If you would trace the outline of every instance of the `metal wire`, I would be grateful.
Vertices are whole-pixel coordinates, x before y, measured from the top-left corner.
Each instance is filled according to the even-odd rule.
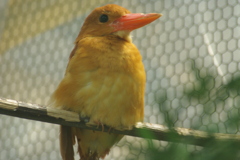
[[[164,124],[203,130],[213,130],[217,132],[239,134],[239,127],[235,125],[228,125],[227,120],[234,114],[238,115],[239,93],[235,92],[228,93],[222,86],[228,84],[231,80],[240,76],[240,54],[239,47],[240,29],[239,25],[240,7],[238,0],[212,0],[208,1],[192,0],[134,0],[130,1],[126,0],[119,1],[95,0],[84,1],[74,0],[65,1],[61,0],[27,0],[15,1],[0,0],[0,28],[0,96],[2,97],[40,104],[46,104],[50,96],[62,78],[68,61],[68,57],[73,47],[73,43],[86,16],[95,8],[111,2],[122,6],[133,12],[147,13],[152,12],[162,13],[163,17],[149,25],[132,32],[133,41],[141,52],[147,75],[145,102],[145,122]],[[0,160],[33,160],[60,159],[58,140],[58,126],[0,115]],[[142,151],[130,150],[130,146],[144,148],[146,143],[140,138],[125,137],[119,144],[112,149],[106,159],[146,159]],[[154,141],[154,145],[163,151],[169,144],[165,142]],[[189,151],[199,150],[199,148],[187,146]],[[198,92],[191,92],[194,88]]]

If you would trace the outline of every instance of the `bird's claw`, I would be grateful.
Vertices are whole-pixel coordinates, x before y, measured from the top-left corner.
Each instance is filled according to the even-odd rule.
[[[98,120],[99,121],[94,121],[95,124],[97,124],[97,128],[99,128],[100,124],[102,128],[102,133],[104,130],[104,124],[102,123]]]
[[[82,122],[83,120],[84,123],[88,123],[90,120],[90,118],[89,117],[81,116],[80,117],[80,121]]]
[[[108,131],[109,135],[112,129],[112,127],[109,127]]]

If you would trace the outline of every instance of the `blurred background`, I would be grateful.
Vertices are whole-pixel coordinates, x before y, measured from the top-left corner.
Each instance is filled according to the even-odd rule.
[[[163,17],[144,27],[132,32],[134,42],[141,52],[147,75],[145,102],[145,122],[163,124],[172,127],[183,127],[212,132],[239,134],[240,76],[240,40],[240,3],[236,0],[147,0],[67,0],[0,0],[0,97],[8,98],[37,104],[46,105],[49,98],[63,77],[70,53],[74,46],[74,41],[78,34],[82,24],[87,15],[95,8],[110,3],[118,4],[128,9],[132,12],[149,13],[153,12],[162,13]],[[0,115],[0,160],[60,160],[58,139],[59,131],[56,125]],[[191,145],[176,144],[165,142],[153,141],[125,136],[111,151],[106,160],[115,159],[137,159],[141,160],[148,159],[208,159],[223,158],[238,159],[240,155],[238,150],[223,156],[227,148],[232,151],[230,146],[215,146],[215,152],[210,152],[204,148]]]

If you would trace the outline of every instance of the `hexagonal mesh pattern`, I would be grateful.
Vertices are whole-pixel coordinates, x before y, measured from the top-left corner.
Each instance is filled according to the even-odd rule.
[[[122,6],[133,12],[147,13],[152,12],[162,13],[163,17],[147,26],[132,32],[133,41],[141,52],[147,75],[147,84],[145,99],[145,122],[175,125],[173,126],[192,128],[203,130],[210,130],[223,133],[240,133],[237,125],[228,125],[228,119],[239,114],[239,91],[228,91],[225,86],[234,79],[240,77],[240,54],[239,47],[240,29],[239,25],[240,7],[238,0],[212,0],[208,1],[192,0],[171,0],[167,1],[159,0],[134,0],[130,1],[126,0],[113,1],[101,0],[90,0],[86,1],[72,0],[65,1],[61,0],[0,0],[0,27],[0,84],[1,88],[0,93],[1,97],[41,104],[46,104],[51,94],[55,89],[62,78],[68,61],[68,57],[73,47],[73,43],[79,31],[85,17],[95,8],[111,2]],[[60,159],[58,140],[58,126],[55,125],[0,115],[0,159],[17,160],[44,160],[48,159],[55,160]],[[130,146],[144,148],[144,140],[126,136],[119,144],[112,149],[106,159],[144,159],[143,153],[135,150],[129,150]],[[154,141],[155,145],[162,150],[168,146],[167,142]],[[200,150],[193,147],[189,151]]]

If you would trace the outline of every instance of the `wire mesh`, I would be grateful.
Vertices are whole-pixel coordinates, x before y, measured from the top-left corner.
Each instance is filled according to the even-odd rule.
[[[193,128],[208,131],[239,134],[239,125],[232,123],[228,123],[228,119],[234,115],[239,115],[239,91],[228,92],[223,86],[240,76],[240,54],[239,47],[240,29],[239,25],[240,7],[239,0],[211,0],[207,1],[193,0],[116,0],[90,0],[86,1],[72,0],[65,1],[61,0],[0,0],[0,48],[0,96],[17,100],[41,104],[46,104],[51,94],[55,89],[62,78],[68,61],[68,57],[73,47],[73,43],[86,16],[95,8],[111,2],[122,6],[133,12],[148,13],[152,12],[163,13],[163,18],[133,32],[133,41],[139,49],[143,57],[147,78],[145,101],[145,122],[171,125],[179,127]],[[58,126],[50,124],[38,122],[0,115],[0,160],[19,160],[33,160],[60,159],[58,140]],[[123,140],[114,147],[105,159],[147,159],[140,149],[146,147],[145,143],[142,139],[125,136]],[[154,141],[154,145],[162,150],[168,147],[169,143]],[[202,148],[186,145],[190,153]],[[141,148],[138,150],[130,150],[130,147]]]

